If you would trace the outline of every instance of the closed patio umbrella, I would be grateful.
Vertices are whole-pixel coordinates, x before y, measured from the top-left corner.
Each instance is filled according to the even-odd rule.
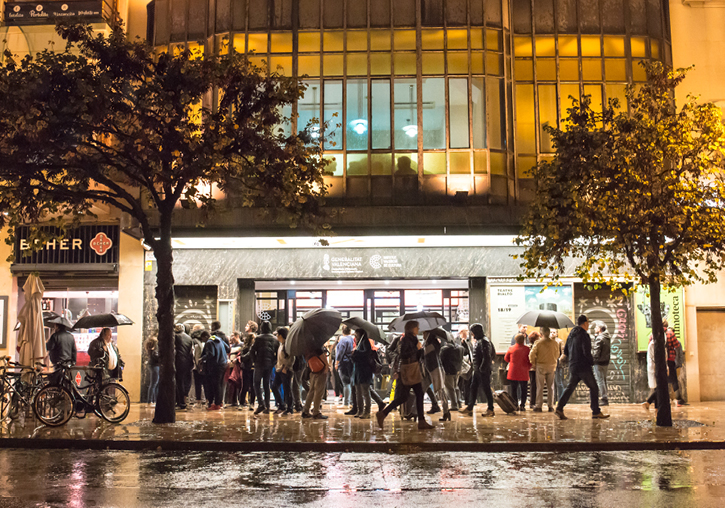
[[[292,356],[303,355],[319,349],[332,337],[339,328],[342,321],[342,317],[338,310],[321,308],[322,309],[315,309],[307,313],[295,322],[290,329],[285,344],[285,349],[288,354]]]
[[[47,353],[46,348],[43,317],[41,302],[43,294],[45,288],[38,275],[30,274],[23,287],[26,301],[19,313],[18,318],[20,325],[18,340],[19,361],[23,365],[33,366],[35,361],[42,361]]]

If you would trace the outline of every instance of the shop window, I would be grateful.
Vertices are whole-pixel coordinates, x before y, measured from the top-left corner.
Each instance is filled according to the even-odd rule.
[[[542,81],[556,81],[556,59],[541,58],[537,58],[536,63],[536,74],[537,80]]]
[[[306,52],[320,52],[320,32],[300,32],[298,35],[298,51],[303,53]]]
[[[394,30],[394,47],[396,51],[405,50],[416,50],[416,34],[415,30]]]
[[[536,38],[536,56],[550,57],[554,57],[556,55],[555,40],[554,36],[540,36]]]
[[[495,78],[486,78],[486,91],[488,114],[488,126],[490,147],[496,149],[505,149],[506,145],[505,140],[506,125],[505,120],[505,116],[504,87],[503,80]]]
[[[383,175],[392,175],[392,154],[390,153],[378,154],[380,153],[373,153],[371,156],[371,174],[376,176]]]
[[[567,81],[579,81],[579,59],[560,59],[559,62],[560,80]]]
[[[599,36],[581,36],[581,52],[582,56],[587,57],[596,57],[601,56],[601,41]]]
[[[603,40],[604,42],[604,55],[607,57],[625,57],[625,50],[624,37],[605,36]]]
[[[301,28],[320,28],[320,0],[299,0],[299,23]]]
[[[424,174],[446,174],[447,172],[446,156],[445,152],[424,152],[423,156],[424,166]]]
[[[451,52],[447,52],[448,72],[451,74],[468,74],[469,70],[468,59],[468,52]]]
[[[523,84],[517,84],[515,88],[516,112],[516,131],[517,153],[536,153],[534,119],[534,89],[533,85]]]
[[[553,145],[549,134],[544,129],[545,126],[557,127],[557,98],[556,85],[553,84],[549,85],[538,85],[539,98],[540,143],[542,152],[553,152]]]
[[[328,123],[328,130],[326,134],[327,139],[325,143],[325,148],[341,146],[342,136],[340,127],[343,121],[342,102],[342,81],[338,80],[326,80],[324,83],[324,106],[323,110],[324,114],[324,121]]]
[[[472,28],[470,32],[471,42],[471,49],[476,50],[484,50],[484,45],[483,30],[476,28]]]
[[[415,79],[396,79],[394,83],[394,111],[395,131],[394,140],[396,149],[417,149],[418,126],[417,125],[417,88]]]
[[[389,53],[370,53],[370,61],[371,75],[389,75],[391,72],[391,57]]]
[[[516,81],[533,81],[533,61],[530,59],[522,59],[516,58],[514,65],[514,74]]]
[[[444,149],[446,140],[445,125],[445,82],[444,78],[425,78],[422,80],[423,120],[423,143],[424,149]]]
[[[376,51],[389,51],[391,48],[391,34],[389,30],[370,30],[370,44],[371,50]]]
[[[325,31],[323,34],[323,47],[325,52],[336,51],[343,51],[344,40],[344,36],[342,31]]]
[[[602,72],[601,59],[594,59],[582,58],[582,77],[584,81],[602,81]]]
[[[498,76],[503,75],[503,58],[501,54],[486,52],[486,68],[487,74]]]
[[[422,55],[422,73],[428,75],[440,75],[444,74],[445,64],[444,53],[438,53],[424,52]]]
[[[646,57],[646,39],[643,37],[633,37],[630,39],[631,55],[633,57]]]
[[[320,99],[321,95],[320,82],[317,80],[303,82],[307,87],[302,98],[298,100],[298,114],[297,123],[299,131],[305,129],[313,119],[320,119]],[[311,131],[314,137],[316,132],[319,138],[319,125],[311,126]]]
[[[391,131],[390,112],[390,79],[381,79],[379,80],[373,80],[371,86],[371,102],[372,108],[371,129],[372,149],[389,149],[391,146],[390,129]]]
[[[347,31],[347,51],[367,51],[367,31]]]
[[[254,52],[258,54],[267,53],[268,43],[268,38],[267,33],[249,33],[248,36],[247,52]]]
[[[559,52],[559,57],[574,57],[578,56],[578,44],[576,36],[558,36]]]
[[[348,79],[347,84],[346,111],[347,109],[346,126],[346,148],[349,150],[366,150],[368,146],[368,104],[367,79]]]
[[[485,122],[486,118],[485,114],[484,97],[484,78],[473,78],[472,81],[471,93],[472,113],[473,149],[482,149],[486,147],[486,141]]]
[[[529,57],[533,56],[532,42],[531,37],[521,36],[514,36],[514,55],[517,57]]]
[[[271,53],[292,53],[292,49],[293,43],[292,38],[293,34],[290,32],[283,33],[271,33]]]
[[[343,176],[344,170],[343,154],[332,154],[328,152],[324,156],[325,159],[329,161],[329,163],[325,169],[325,174],[332,176]]]
[[[467,152],[450,152],[450,174],[471,174],[470,152],[466,151]]]
[[[368,175],[368,169],[367,165],[368,159],[367,154],[363,154],[353,153],[347,152],[347,167],[346,176],[364,176]]]
[[[367,66],[368,62],[367,53],[348,53],[346,56],[347,64],[347,68],[346,68],[348,76],[363,76],[367,75],[368,71]]]
[[[342,54],[323,54],[323,70],[324,76],[342,76],[344,67],[343,66],[343,62],[344,62]]]
[[[300,76],[307,75],[311,77],[318,77],[320,74],[320,57],[318,53],[314,55],[303,55],[298,57],[298,73]]]
[[[488,152],[484,151],[474,151],[474,174],[487,174],[487,156]]]
[[[444,30],[427,30],[423,29],[425,30],[421,30],[421,46],[423,50],[444,50]]]
[[[626,59],[605,59],[605,77],[607,81],[627,81],[626,68]]]
[[[449,81],[449,98],[448,102],[449,110],[450,136],[450,148],[469,148],[469,123],[468,100],[468,79],[464,78],[451,78]],[[424,129],[426,128],[424,122]]]
[[[480,52],[472,51],[471,54],[471,60],[470,69],[472,74],[484,74],[484,53]]]
[[[394,61],[394,71],[396,75],[415,75],[417,71],[416,68],[416,53],[395,53],[393,63]]]
[[[490,159],[491,169],[490,171],[492,175],[500,175],[505,176],[507,172],[507,157],[506,153],[496,152],[492,151],[490,154]]]

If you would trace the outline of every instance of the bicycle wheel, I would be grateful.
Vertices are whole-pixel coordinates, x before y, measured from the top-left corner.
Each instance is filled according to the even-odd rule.
[[[55,386],[45,386],[37,394],[33,403],[33,408],[36,415],[41,422],[48,426],[61,426],[68,422],[74,413],[74,406],[71,394],[66,389]]]
[[[130,410],[130,399],[128,393],[124,387],[116,383],[109,383],[102,387],[97,396],[96,403],[96,407],[101,416],[110,423],[119,423],[125,419],[128,415]]]
[[[9,417],[12,401],[12,394],[8,389],[0,388],[0,421],[4,421],[5,419]]]

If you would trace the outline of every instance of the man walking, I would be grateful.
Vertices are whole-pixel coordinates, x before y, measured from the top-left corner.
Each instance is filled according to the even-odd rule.
[[[466,407],[458,411],[470,416],[477,401],[479,387],[482,387],[487,400],[487,411],[481,415],[487,417],[494,417],[493,396],[490,383],[493,359],[495,355],[495,350],[492,343],[485,336],[482,324],[476,323],[469,328],[475,342],[474,348],[472,369],[473,373],[471,380],[470,389]]]
[[[342,325],[342,334],[335,350],[335,367],[338,372],[343,385],[343,402],[345,406],[353,406],[352,385],[352,373],[353,369],[352,354],[354,347],[354,341],[351,329],[346,325]],[[355,414],[351,408],[346,414]]]
[[[607,379],[608,366],[610,362],[611,340],[606,324],[600,320],[595,323],[595,338],[592,347],[592,354],[594,365],[594,373],[601,399],[600,406],[609,406],[608,398]]]
[[[194,367],[194,357],[193,342],[190,336],[185,331],[184,324],[177,324],[174,329],[175,333],[175,358],[176,380],[176,407],[181,410],[187,409],[186,399],[191,387],[192,377],[192,370]]]
[[[558,403],[555,413],[561,420],[567,419],[563,411],[564,407],[573,393],[579,382],[583,381],[590,391],[590,404],[593,419],[605,419],[610,417],[601,412],[598,399],[599,395],[593,372],[593,361],[591,351],[591,339],[588,333],[589,322],[586,315],[580,315],[577,320],[577,324],[570,333],[565,344],[564,354],[569,360],[569,382]]]
[[[558,343],[551,337],[551,333],[549,327],[541,327],[541,338],[535,342],[529,354],[530,363],[534,366],[536,374],[536,387],[534,412],[542,412],[543,402],[543,394],[544,384],[546,384],[547,391],[548,407],[549,412],[554,412],[554,380],[560,348]]]

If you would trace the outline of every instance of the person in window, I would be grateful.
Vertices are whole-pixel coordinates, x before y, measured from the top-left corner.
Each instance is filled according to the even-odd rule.
[[[55,331],[46,343],[46,347],[50,360],[54,366],[58,366],[62,364],[69,365],[75,365],[77,358],[77,350],[75,340],[72,334],[63,325],[55,324]]]
[[[418,174],[416,170],[412,168],[412,162],[411,157],[403,156],[398,159],[397,164],[397,169],[395,172],[395,176],[417,176]]]
[[[104,377],[110,377],[116,379],[122,380],[122,371],[125,364],[116,345],[112,341],[112,332],[110,328],[103,328],[98,337],[89,344],[88,352],[91,366],[103,368]]]

